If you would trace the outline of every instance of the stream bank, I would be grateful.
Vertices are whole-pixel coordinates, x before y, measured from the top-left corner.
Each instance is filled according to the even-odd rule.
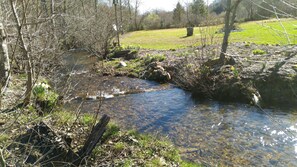
[[[297,47],[293,45],[283,46],[259,45],[248,43],[236,43],[231,45],[227,53],[232,61],[229,64],[217,66],[215,62],[216,57],[214,56],[218,51],[218,46],[210,46],[203,48],[197,48],[178,50],[159,51],[151,50],[140,50],[138,55],[128,60],[122,59],[118,57],[103,62],[104,66],[107,70],[103,70],[105,75],[120,76],[126,76],[152,80],[163,83],[169,82],[177,85],[191,92],[197,97],[217,100],[221,101],[238,102],[252,104],[258,103],[264,107],[296,107],[297,103]],[[101,72],[102,66],[94,66],[97,71]]]
[[[297,125],[295,120],[297,119],[296,109],[281,109],[283,110],[271,109],[259,110],[258,108],[243,104],[218,102],[217,101],[199,100],[193,98],[192,94],[168,83],[162,84],[155,82],[122,76],[118,77],[104,76],[100,73],[96,72],[93,65],[95,61],[85,52],[71,52],[64,58],[66,67],[65,74],[61,74],[62,79],[61,84],[70,83],[65,98],[65,109],[72,111],[79,111],[83,113],[93,113],[98,110],[100,114],[107,114],[124,129],[135,129],[139,132],[153,134],[156,136],[166,136],[180,149],[184,159],[190,160],[208,166],[222,165],[227,166],[285,166],[289,165],[296,166],[296,146]],[[102,94],[109,94],[103,98]],[[163,62],[165,67],[166,60],[162,61]],[[124,93],[126,92],[136,92],[134,93]],[[64,76],[69,79],[63,79]]]
[[[26,107],[19,105],[15,106],[18,101],[22,99],[23,88],[26,80],[25,77],[13,75],[13,85],[8,88],[7,94],[4,95],[4,104],[0,114],[0,141],[1,145],[0,150],[0,166],[66,166],[73,166],[69,152],[77,152],[85,143],[94,125],[99,120],[95,119],[103,113],[98,113],[98,104],[101,104],[102,99],[121,98],[127,95],[169,89],[170,85],[161,85],[153,83],[148,83],[142,80],[123,78],[120,80],[116,78],[98,76],[91,72],[91,68],[96,58],[83,51],[76,51],[63,55],[60,68],[52,75],[51,86],[47,84],[47,81],[43,78],[34,88],[33,92],[32,103]],[[111,123],[106,127],[104,135],[97,146],[87,160],[82,162],[81,166],[176,166],[197,167],[201,165],[186,162],[181,159],[180,153],[172,143],[166,137],[155,137],[151,135],[141,134],[133,130],[120,128],[115,123]],[[39,93],[46,96],[49,94],[59,92],[64,99],[59,99],[59,103],[63,100],[66,106],[59,104],[52,109],[38,107],[38,97],[36,93],[36,87],[41,88]],[[92,102],[96,106],[80,112],[81,106],[67,110],[67,105],[73,107],[75,102]],[[100,91],[98,82],[106,92]],[[50,99],[45,98],[42,102],[46,102]],[[115,89],[116,85],[119,89]],[[113,121],[116,121],[113,116]]]

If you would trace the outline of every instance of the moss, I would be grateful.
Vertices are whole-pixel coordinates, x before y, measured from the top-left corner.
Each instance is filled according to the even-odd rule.
[[[123,142],[117,142],[119,143],[115,143],[114,148],[116,152],[120,152],[124,150],[126,146]]]
[[[52,117],[56,122],[59,125],[68,125],[73,123],[76,119],[76,118],[75,114],[71,113],[72,112],[63,111],[59,111],[57,112],[53,112],[51,116],[52,116]]]
[[[95,155],[99,155],[104,154],[105,151],[104,148],[100,147],[97,147],[93,150],[92,154]]]
[[[183,167],[202,167],[202,165],[198,164],[197,164],[190,162],[183,161],[180,166]]]
[[[161,62],[165,60],[166,60],[166,56],[162,54],[150,55],[152,54],[148,54],[142,59],[144,60],[144,64],[147,65],[153,62]]]
[[[247,48],[249,48],[251,45],[249,42],[247,44],[246,42],[244,46]]]
[[[124,161],[123,167],[131,167],[133,163],[131,159],[128,159]]]
[[[123,46],[117,46],[109,49],[109,55],[108,53],[107,58],[111,59],[115,57],[117,53],[122,51],[126,51],[130,52],[127,54],[131,55],[135,55],[139,52],[140,48],[140,46],[136,46],[130,45],[126,46],[122,45]]]
[[[121,60],[118,58],[116,59],[114,59],[110,61],[105,60],[103,63],[104,63],[104,66],[109,67],[113,67],[114,68],[118,66]]]
[[[0,143],[2,144],[9,140],[10,138],[11,137],[7,134],[3,133],[4,134],[0,134]]]
[[[88,126],[95,122],[95,119],[93,115],[88,114],[84,114],[81,118],[81,120],[80,120],[82,124]]]
[[[109,75],[121,74],[126,75],[132,77],[139,77],[139,75],[145,68],[144,64],[142,59],[137,58],[126,62],[127,66],[125,67],[118,66],[120,65],[121,59],[118,58],[111,61],[104,61],[104,66],[108,69],[112,69],[111,71],[115,72],[114,73]]]
[[[128,66],[121,66],[119,65],[122,60],[123,62],[123,59],[119,58],[115,58],[111,60],[107,61],[106,59],[103,63],[104,69],[104,73],[109,75],[116,76],[126,76],[134,78],[136,78],[140,77],[140,75],[150,63],[155,62],[161,62],[165,60],[166,60],[166,56],[161,54],[151,55],[152,54],[148,54],[144,57],[132,59],[128,61],[125,61],[127,65]],[[98,71],[103,71],[99,69]]]
[[[251,52],[255,55],[260,55],[267,54],[267,52],[263,50],[260,49],[256,49]]]
[[[34,122],[38,122],[41,118],[42,119],[37,113],[38,112],[29,112],[32,111],[36,111],[35,107],[33,110],[32,107],[28,106],[30,107],[23,109],[26,110],[28,110],[28,108],[32,108],[31,109],[28,113],[28,111],[26,112],[24,111],[22,114],[16,113],[16,117],[14,119],[18,121],[18,122],[22,124],[26,124]]]
[[[158,158],[155,158],[153,159],[149,162],[146,162],[148,163],[144,166],[149,167],[157,167],[165,165],[162,163],[162,159]]]
[[[110,123],[107,125],[107,129],[103,136],[102,140],[103,142],[112,137],[116,137],[119,133],[120,132],[120,128],[115,124],[114,123]]]
[[[26,79],[27,78],[27,74],[25,73],[21,74],[19,74],[19,78],[22,79]]]

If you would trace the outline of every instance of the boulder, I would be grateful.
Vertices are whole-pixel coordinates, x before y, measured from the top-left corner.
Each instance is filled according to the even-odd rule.
[[[151,62],[147,67],[145,71],[141,77],[141,78],[145,79],[152,80],[159,82],[169,82],[167,81],[171,80],[171,76],[162,66],[160,62]]]

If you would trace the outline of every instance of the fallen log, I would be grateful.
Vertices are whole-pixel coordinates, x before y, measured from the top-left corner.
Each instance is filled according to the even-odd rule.
[[[91,154],[93,150],[101,139],[103,135],[106,130],[106,127],[110,120],[110,117],[106,115],[103,115],[99,122],[93,128],[90,135],[89,135],[87,140],[86,140],[84,145],[76,154],[78,157],[72,161],[74,165],[78,165],[81,164],[82,161]]]

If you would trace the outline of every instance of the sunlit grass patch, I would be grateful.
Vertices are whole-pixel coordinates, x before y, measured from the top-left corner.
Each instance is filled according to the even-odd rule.
[[[187,47],[201,45],[201,37],[207,33],[206,37],[209,38],[214,37],[213,41],[214,40],[222,41],[223,33],[219,33],[219,31],[223,25],[217,25],[219,26],[201,27],[195,27],[194,35],[190,37],[185,37],[186,33],[186,28],[172,29],[159,30],[141,31],[132,32],[122,36],[122,43],[126,45],[137,45],[142,48],[153,49],[172,49],[185,48]],[[274,20],[269,20],[249,22],[238,24],[241,30],[236,32],[232,32],[230,38],[230,42],[245,42],[243,41],[259,44],[279,44],[283,45],[288,44],[297,44],[297,21],[290,19],[285,19],[280,21]],[[211,41],[211,39],[207,39],[207,41]],[[285,28],[285,31],[282,26],[282,24]]]

